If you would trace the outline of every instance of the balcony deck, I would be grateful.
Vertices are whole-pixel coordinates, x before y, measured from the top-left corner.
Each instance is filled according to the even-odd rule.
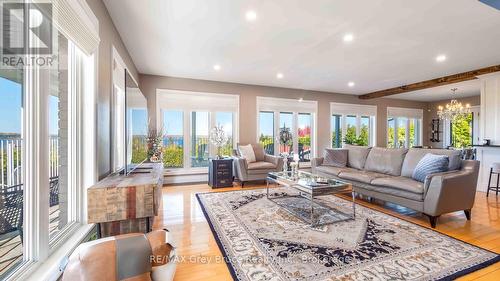
[[[20,236],[16,235],[14,236],[0,241],[0,279],[2,279],[3,275],[8,272],[12,268],[14,268],[14,265],[22,262],[23,257],[23,249]],[[50,236],[52,236],[59,231],[58,227],[59,221],[59,205],[55,205],[50,208],[49,214],[50,214],[49,220],[49,224]]]

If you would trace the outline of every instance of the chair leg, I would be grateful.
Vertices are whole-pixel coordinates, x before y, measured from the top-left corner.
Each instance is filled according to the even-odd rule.
[[[241,182],[241,187],[243,188],[244,187],[244,183],[246,182],[242,181]]]
[[[469,208],[468,210],[464,210],[465,215],[467,219],[467,220],[471,220],[471,211]]]
[[[489,197],[489,193],[491,180],[493,168],[490,169],[489,179],[487,187],[487,197]]]
[[[432,216],[428,215],[430,223],[432,228],[435,228],[436,227],[437,219],[440,216]]]
[[[496,190],[496,195],[498,196],[499,189],[500,185],[499,186],[500,180],[500,173],[495,174],[497,175],[497,179]]]

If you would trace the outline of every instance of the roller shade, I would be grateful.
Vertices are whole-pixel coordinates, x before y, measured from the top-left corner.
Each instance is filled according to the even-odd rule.
[[[97,50],[100,41],[99,36],[99,31],[98,20],[88,6],[84,0],[52,0],[52,11],[53,23],[60,32],[62,33],[76,45],[88,56]]]
[[[371,105],[348,104],[346,103],[330,103],[331,113],[334,114],[345,115],[376,116],[377,114],[377,106]]]
[[[422,119],[423,117],[423,110],[421,109],[402,108],[396,107],[388,107],[387,109],[387,113],[388,117],[402,117],[411,118]]]

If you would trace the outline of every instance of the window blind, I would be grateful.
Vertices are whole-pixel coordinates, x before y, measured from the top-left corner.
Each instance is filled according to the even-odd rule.
[[[52,11],[53,23],[60,32],[62,33],[83,51],[86,55],[90,55],[96,51],[100,42],[99,35],[99,29],[98,20],[88,6],[84,0],[52,0]]]

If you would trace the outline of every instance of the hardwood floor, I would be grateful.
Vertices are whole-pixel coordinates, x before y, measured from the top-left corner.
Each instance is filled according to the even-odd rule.
[[[160,215],[155,221],[154,228],[166,228],[170,231],[179,256],[186,259],[178,264],[175,280],[232,280],[226,264],[221,261],[222,255],[195,196],[196,193],[236,190],[242,190],[239,186],[214,190],[205,184],[195,184],[191,185],[167,186],[163,188],[162,204]],[[472,221],[467,221],[463,212],[457,212],[441,216],[438,220],[436,230],[456,238],[500,254],[500,198],[490,194],[490,198],[486,198],[486,194],[478,192],[476,196],[476,201],[472,213]],[[405,219],[429,228],[428,218],[422,214],[400,206],[375,200],[372,204],[362,200],[356,200],[360,204]],[[459,280],[500,280],[500,262],[463,277]],[[250,183],[245,185],[245,189],[266,187],[261,183]]]

